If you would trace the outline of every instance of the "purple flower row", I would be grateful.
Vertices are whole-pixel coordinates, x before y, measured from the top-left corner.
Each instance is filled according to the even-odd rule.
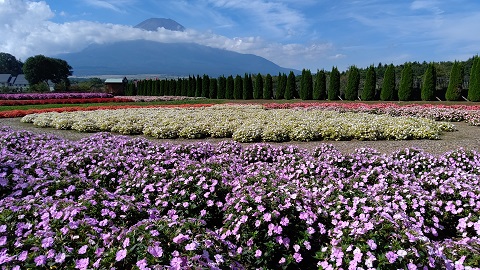
[[[0,100],[31,100],[52,99],[75,99],[98,98],[112,98],[113,95],[106,93],[22,93],[18,94],[0,94]]]
[[[87,269],[95,268],[138,269],[154,269],[166,266],[172,269],[221,269],[284,268],[307,269],[421,269],[425,267],[435,269],[478,269],[480,239],[480,154],[459,149],[437,157],[419,150],[408,149],[384,156],[371,149],[359,149],[354,154],[344,155],[327,143],[310,152],[291,146],[274,147],[268,144],[257,144],[246,146],[230,141],[215,145],[204,143],[183,145],[157,144],[140,138],[132,139],[101,132],[76,143],[47,135],[0,129],[0,266],[13,269],[48,267]]]

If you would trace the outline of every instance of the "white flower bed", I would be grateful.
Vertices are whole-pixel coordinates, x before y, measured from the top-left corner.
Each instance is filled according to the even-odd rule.
[[[261,106],[255,105],[232,106],[227,104],[204,108],[147,108],[68,112],[60,113],[55,112],[29,115],[22,118],[22,122],[32,123],[37,126],[61,129],[72,129],[83,132],[109,131],[124,134],[142,134],[160,139],[169,138],[178,138],[231,137],[238,142],[267,141],[287,141],[291,140],[300,141],[327,140],[396,140],[419,139],[438,139],[441,132],[455,130],[452,124],[421,118],[403,116],[399,117],[361,113],[295,109],[282,109],[264,110]]]

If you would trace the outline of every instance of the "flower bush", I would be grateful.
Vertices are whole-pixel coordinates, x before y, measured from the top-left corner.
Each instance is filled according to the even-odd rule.
[[[45,99],[23,100],[24,99],[16,100],[0,100],[0,106],[10,106],[31,105],[54,104],[74,104],[97,103],[121,102],[132,102],[132,100],[125,98],[71,98],[67,99]]]
[[[113,98],[113,95],[106,93],[21,93],[17,94],[0,94],[0,100],[33,100],[54,99],[81,99],[104,98]]]
[[[371,149],[359,149],[354,154],[343,155],[331,145],[323,144],[311,152],[291,146],[276,147],[263,143],[244,146],[232,141],[213,145],[206,143],[182,145],[158,144],[139,138],[133,139],[101,132],[80,141],[70,141],[51,136],[2,128],[0,135],[0,267],[7,269],[49,268],[54,269],[155,269],[166,267],[173,269],[253,269],[257,268],[270,269],[480,269],[480,154],[473,151],[455,150],[437,157],[415,149],[407,149],[384,156]]]
[[[231,106],[220,105],[207,108],[149,108],[117,110],[104,110],[84,112],[48,113],[27,115],[21,121],[43,127],[55,127],[59,126],[63,129],[74,129],[82,132],[103,131],[109,131],[125,134],[142,134],[163,139],[180,137],[184,138],[225,137],[231,136],[234,140],[241,142],[272,141],[286,141],[290,140],[301,141],[326,140],[396,140],[419,139],[438,139],[441,132],[455,130],[453,125],[422,118],[406,116],[393,117],[388,115],[377,115],[362,113],[328,111],[318,110],[302,110],[292,109],[264,110],[260,105],[236,106]]]

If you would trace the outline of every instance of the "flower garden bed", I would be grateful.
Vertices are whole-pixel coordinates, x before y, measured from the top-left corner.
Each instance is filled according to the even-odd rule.
[[[32,105],[55,104],[74,104],[97,103],[107,103],[118,102],[116,103],[125,102],[132,102],[132,99],[122,98],[69,98],[67,99],[42,99],[26,100],[22,99],[16,100],[0,100],[0,106],[11,106]]]
[[[75,99],[98,98],[113,98],[113,95],[105,93],[22,93],[18,94],[0,94],[0,100],[32,100],[53,99]]]
[[[245,105],[241,106],[227,105],[218,105],[206,108],[152,108],[108,110],[80,112],[31,114],[22,118],[22,122],[29,123],[42,127],[53,127],[59,129],[72,129],[83,132],[108,131],[125,134],[142,134],[153,137],[165,139],[178,138],[198,138],[211,137],[224,138],[231,137],[235,140],[241,142],[270,141],[275,142],[290,141],[339,140],[395,140],[418,139],[438,139],[441,132],[455,130],[453,125],[423,118],[369,114],[316,110],[281,109],[275,110],[266,110],[260,105]]]
[[[458,150],[436,157],[414,149],[407,149],[384,156],[371,149],[359,149],[354,154],[344,155],[327,144],[309,152],[290,146],[276,147],[266,144],[256,144],[244,147],[235,142],[220,143],[216,146],[205,143],[185,145],[156,144],[144,139],[131,139],[102,132],[76,143],[50,136],[3,129],[0,134],[0,266],[8,268],[111,269],[125,269],[170,266],[174,269],[222,268],[253,269],[257,268],[272,269],[292,268],[297,269],[425,269],[476,269],[480,263],[480,153]]]

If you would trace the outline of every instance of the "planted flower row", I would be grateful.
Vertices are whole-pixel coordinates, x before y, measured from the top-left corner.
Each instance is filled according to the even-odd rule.
[[[398,105],[394,103],[377,103],[373,104],[359,103],[292,103],[278,104],[276,103],[264,104],[265,109],[285,109],[300,108],[328,110],[343,112],[360,112],[378,114],[385,114],[393,116],[407,116],[422,117],[440,121],[459,122],[464,121],[471,125],[480,126],[480,105],[446,105],[420,104]]]
[[[96,98],[112,98],[113,95],[106,93],[22,93],[18,94],[0,94],[0,100],[32,100],[53,99],[73,99]]]
[[[421,118],[407,117],[394,117],[386,115],[377,115],[362,113],[341,113],[333,111],[311,110],[265,110],[260,106],[251,105],[245,106],[225,106],[221,105],[207,108],[188,109],[170,108],[161,108],[93,111],[85,112],[49,113],[28,115],[22,118],[22,122],[30,123],[42,127],[53,127],[59,129],[71,129],[84,132],[108,131],[125,134],[142,134],[157,138],[194,138],[215,137],[222,138],[231,137],[238,142],[271,141],[278,142],[291,140],[298,141],[331,140],[395,140],[418,139],[438,139],[442,131],[454,131],[454,125]]]
[[[244,147],[233,141],[213,145],[205,143],[186,145],[159,145],[144,139],[132,139],[100,133],[75,143],[50,136],[2,129],[0,136],[0,266],[13,269],[44,268],[69,269],[144,269],[167,266],[173,269],[253,269],[257,268],[270,269],[478,269],[480,240],[480,153],[458,150],[436,157],[414,149],[407,149],[388,155],[382,155],[370,149],[361,149],[350,155],[343,155],[330,145],[322,145],[310,153],[291,146],[276,147],[266,144],[257,144]]]
[[[0,106],[10,106],[31,105],[54,104],[74,104],[97,103],[121,102],[132,102],[132,99],[122,98],[70,98],[66,99],[47,99],[25,100],[0,100]]]

